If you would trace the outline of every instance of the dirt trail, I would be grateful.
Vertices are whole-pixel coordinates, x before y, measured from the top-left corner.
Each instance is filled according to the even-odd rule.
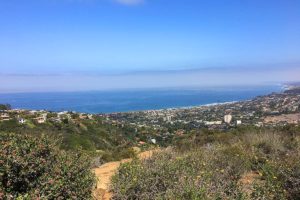
[[[110,181],[112,177],[117,171],[118,167],[123,163],[129,162],[133,159],[122,159],[124,160],[113,162],[111,162],[104,164],[97,168],[93,169],[94,172],[99,180],[97,184],[97,190],[95,191],[95,195],[97,200],[109,200],[113,194],[109,193]],[[156,150],[149,150],[151,151],[146,151],[138,154],[138,158],[141,159],[145,159],[150,158],[153,154],[153,153],[158,151]]]

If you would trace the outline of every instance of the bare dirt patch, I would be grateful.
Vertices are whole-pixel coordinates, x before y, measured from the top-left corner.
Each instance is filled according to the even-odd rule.
[[[264,119],[264,122],[267,123],[273,123],[286,122],[290,124],[298,124],[300,121],[300,113],[295,113],[297,114],[285,114],[277,116],[269,116]]]
[[[106,163],[97,168],[93,169],[94,172],[98,180],[97,186],[95,192],[94,190],[94,195],[97,200],[107,200],[111,199],[112,195],[109,191],[109,189],[111,181],[112,176],[116,173],[119,167],[122,163],[124,163],[132,161],[132,159],[124,159],[120,161]],[[139,153],[138,156],[139,159],[145,159],[150,158],[153,154],[153,153],[159,151],[157,150],[149,150],[151,151],[147,151]]]

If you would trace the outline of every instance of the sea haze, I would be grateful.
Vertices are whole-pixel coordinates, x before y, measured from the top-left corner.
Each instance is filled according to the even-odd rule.
[[[169,89],[122,90],[106,91],[74,92],[28,93],[0,94],[0,103],[7,103],[11,104],[13,108],[32,109],[38,110],[43,109],[51,111],[72,111],[90,113],[106,113],[131,111],[146,110],[195,106],[214,103],[220,103],[234,101],[248,100],[260,95],[265,95],[274,92],[280,92],[283,88],[280,86],[254,86],[248,87],[244,86],[244,87],[208,88],[178,89],[173,88]]]

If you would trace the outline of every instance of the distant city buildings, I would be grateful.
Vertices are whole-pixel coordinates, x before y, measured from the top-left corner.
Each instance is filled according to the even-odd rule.
[[[126,124],[127,123],[133,123],[139,126],[146,127],[151,127],[157,130],[163,129],[167,127],[177,127],[179,130],[188,127],[191,129],[204,128],[223,129],[227,129],[234,126],[246,125],[267,126],[272,126],[278,124],[283,124],[296,123],[297,120],[292,120],[285,118],[280,119],[280,122],[275,120],[264,120],[268,116],[278,116],[284,114],[300,113],[300,94],[293,92],[295,93],[273,93],[269,95],[261,96],[255,98],[251,100],[238,102],[224,103],[207,106],[198,106],[186,108],[181,108],[167,109],[143,111],[136,112],[120,113],[108,114],[109,118],[120,123]],[[174,134],[179,134],[175,129]]]

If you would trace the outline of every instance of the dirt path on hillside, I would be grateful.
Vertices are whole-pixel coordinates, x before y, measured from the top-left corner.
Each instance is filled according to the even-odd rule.
[[[133,159],[124,159],[120,161],[106,163],[97,168],[93,169],[94,172],[99,180],[97,184],[97,188],[94,194],[97,200],[107,200],[111,199],[112,195],[109,191],[110,183],[110,181],[112,177],[117,171],[117,170],[122,163],[130,162]],[[141,159],[145,159],[150,158],[153,154],[153,153],[159,151],[157,150],[149,150],[151,151],[146,151],[138,154],[138,158]]]

